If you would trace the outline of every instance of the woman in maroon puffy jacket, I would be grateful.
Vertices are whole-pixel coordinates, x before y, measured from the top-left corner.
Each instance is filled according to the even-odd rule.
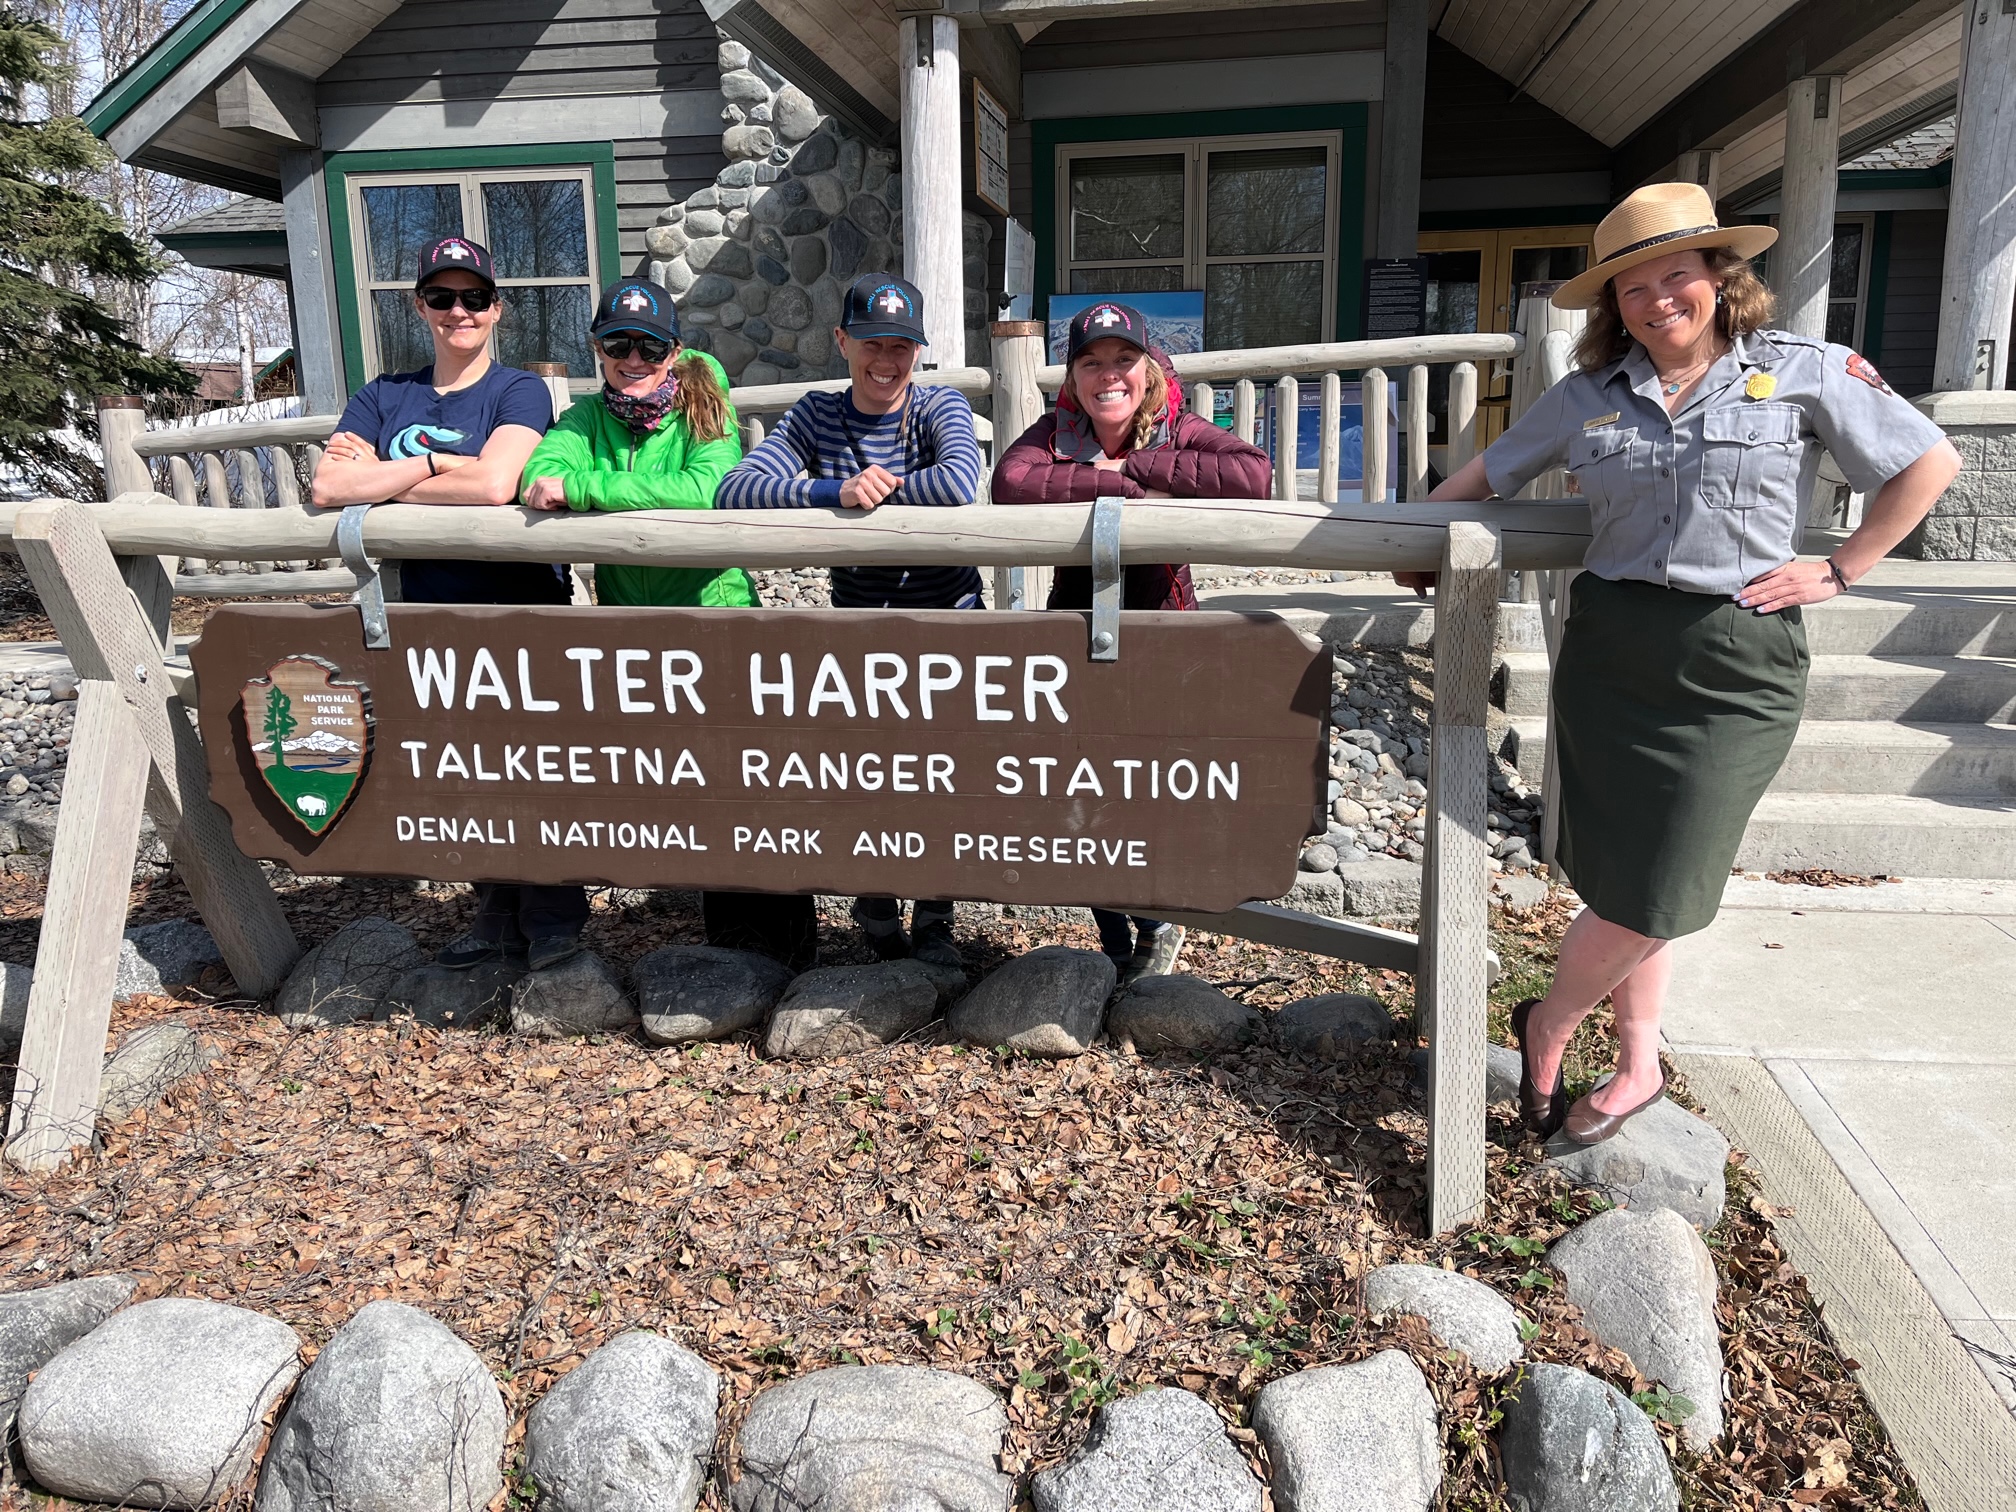
[[[1144,319],[1130,306],[1103,301],[1078,314],[1070,324],[1065,379],[1054,414],[1044,416],[1003,453],[993,473],[991,494],[994,504],[1080,502],[1117,492],[1128,498],[1266,498],[1271,493],[1272,465],[1265,452],[1182,408],[1180,384],[1165,355],[1148,343]],[[1094,908],[1102,945],[1127,981],[1172,971],[1184,937],[1182,927]],[[1187,564],[1145,564],[1126,567],[1122,606],[1131,610],[1189,610],[1198,607]],[[1093,597],[1090,568],[1057,568],[1048,608],[1089,609]]]

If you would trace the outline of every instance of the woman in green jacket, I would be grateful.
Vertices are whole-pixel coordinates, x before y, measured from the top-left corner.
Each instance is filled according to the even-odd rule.
[[[674,299],[664,287],[640,278],[625,278],[603,290],[590,331],[602,369],[603,390],[580,399],[551,427],[529,458],[523,473],[523,500],[528,507],[545,510],[711,509],[717,485],[742,456],[724,372],[713,357],[681,348]],[[749,575],[740,568],[720,570],[603,565],[596,572],[597,599],[604,605],[755,607],[759,601]]]

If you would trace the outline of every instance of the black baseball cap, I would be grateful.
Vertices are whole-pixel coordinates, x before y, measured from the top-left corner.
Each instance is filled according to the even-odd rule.
[[[609,285],[600,295],[589,333],[596,337],[621,331],[635,332],[669,342],[680,341],[677,312],[672,294],[662,285],[640,277],[625,277]]]
[[[423,287],[433,275],[458,269],[472,274],[493,290],[496,286],[491,251],[479,243],[460,236],[447,236],[435,240],[420,248],[415,288]]]
[[[1100,301],[1088,307],[1072,318],[1068,328],[1067,365],[1090,343],[1108,336],[1127,341],[1148,352],[1150,346],[1146,323],[1139,311],[1130,306],[1112,301]]]
[[[859,338],[883,336],[903,338],[928,345],[922,321],[923,295],[916,285],[892,273],[878,272],[864,275],[852,284],[846,294],[840,325],[848,335]]]

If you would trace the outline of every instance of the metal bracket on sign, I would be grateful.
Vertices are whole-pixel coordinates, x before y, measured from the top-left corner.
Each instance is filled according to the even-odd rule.
[[[366,647],[370,649],[390,649],[391,643],[383,585],[378,566],[364,553],[363,524],[371,504],[346,506],[340,514],[337,529],[337,544],[346,567],[358,575],[360,581],[354,597],[362,616]]]
[[[1026,570],[1021,567],[1010,567],[1008,573],[1009,601],[1007,607],[1011,610],[1023,610],[1028,608],[1026,580]]]
[[[1123,595],[1124,576],[1119,552],[1124,498],[1118,495],[1103,495],[1095,499],[1092,524],[1092,568],[1093,586],[1090,655],[1091,661],[1117,661],[1119,618]]]

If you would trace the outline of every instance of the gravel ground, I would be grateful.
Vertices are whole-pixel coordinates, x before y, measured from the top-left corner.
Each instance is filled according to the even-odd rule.
[[[75,678],[0,673],[0,792],[17,801],[54,803],[60,799],[76,704],[77,686]]]

